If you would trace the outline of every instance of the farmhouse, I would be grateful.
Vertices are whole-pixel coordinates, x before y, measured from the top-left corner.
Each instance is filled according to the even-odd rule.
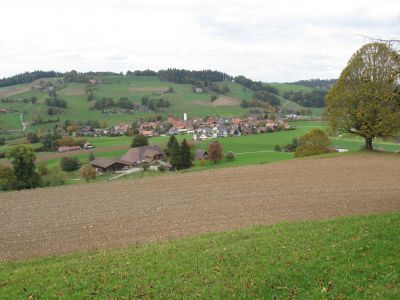
[[[165,158],[165,154],[158,145],[152,145],[150,146],[145,146],[133,148],[129,149],[127,153],[121,157],[121,160],[125,161],[132,165],[133,165],[144,162],[151,162],[157,160],[161,160]]]
[[[195,153],[195,160],[208,159],[208,152],[200,149],[197,149]]]
[[[98,172],[104,173],[105,172],[112,172],[124,170],[128,169],[131,165],[127,162],[119,159],[114,159],[100,158],[92,161],[91,164],[96,170]]]
[[[63,153],[73,151],[77,151],[81,150],[81,147],[79,146],[62,146],[58,148],[58,152]]]

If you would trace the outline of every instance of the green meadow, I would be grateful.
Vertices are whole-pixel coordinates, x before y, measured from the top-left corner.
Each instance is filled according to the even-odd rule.
[[[236,104],[226,105],[212,105],[211,100],[212,92],[194,93],[191,85],[167,82],[161,81],[157,76],[105,76],[101,83],[95,86],[94,95],[96,100],[106,97],[110,97],[116,100],[122,97],[126,97],[135,103],[140,103],[141,97],[158,98],[162,97],[170,102],[171,106],[160,110],[160,114],[166,115],[182,116],[185,112],[190,116],[204,117],[209,115],[230,116],[243,116],[251,109],[240,107],[240,100],[251,100],[253,92],[239,84],[229,81],[221,82],[228,86],[230,91],[226,96],[236,99]],[[58,96],[68,102],[68,106],[62,114],[50,116],[46,113],[48,108],[44,101],[48,97],[47,93],[36,90],[29,90],[30,84],[0,88],[0,94],[6,90],[21,88],[25,88],[25,91],[7,97],[14,100],[26,98],[37,97],[39,101],[35,104],[19,102],[5,103],[0,102],[0,108],[15,109],[17,112],[0,115],[0,129],[21,130],[20,116],[22,112],[24,121],[31,123],[33,119],[39,116],[44,120],[60,118],[61,123],[65,120],[77,121],[98,120],[103,120],[112,125],[123,122],[130,123],[135,120],[153,115],[153,112],[141,112],[104,114],[100,111],[91,108],[85,94],[85,84],[75,83],[69,83],[67,87],[58,91]],[[294,85],[273,83],[272,85],[278,88],[281,96],[288,90],[307,90],[308,88]],[[36,131],[40,129],[52,129],[56,123],[48,123],[29,126],[26,131]],[[287,109],[298,110],[305,108],[281,97],[281,103]],[[170,87],[176,92],[158,95]],[[312,108],[315,117],[320,115],[320,109]]]

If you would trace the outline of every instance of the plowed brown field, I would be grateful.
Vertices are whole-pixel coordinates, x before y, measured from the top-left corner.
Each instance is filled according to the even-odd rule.
[[[0,194],[0,260],[20,259],[43,255],[60,254],[75,251],[125,246],[134,243],[173,238],[206,232],[224,230],[259,224],[268,224],[285,221],[327,218],[348,215],[400,210],[400,157],[395,155],[377,154],[363,154],[350,156],[287,161],[271,164],[196,172],[117,182],[49,188]]]

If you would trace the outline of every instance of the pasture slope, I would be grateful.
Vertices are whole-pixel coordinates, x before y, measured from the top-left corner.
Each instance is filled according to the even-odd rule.
[[[208,115],[235,116],[242,116],[253,108],[243,108],[239,105],[243,99],[251,100],[253,92],[239,84],[229,81],[223,82],[229,87],[230,92],[211,103],[210,99],[215,92],[193,93],[191,85],[161,81],[157,76],[143,76],[119,77],[107,76],[108,83],[96,84],[94,91],[95,101],[109,96],[117,101],[120,97],[126,97],[134,103],[141,103],[140,99],[144,96],[151,98],[163,98],[169,101],[171,106],[163,109],[158,113],[166,115],[183,116],[184,111],[191,117],[204,117]],[[88,103],[85,91],[85,83],[70,83],[64,88],[57,92],[59,97],[67,101],[68,106],[62,114],[51,116],[47,113],[48,107],[45,103],[48,94],[37,89],[38,81],[32,83],[0,88],[0,98],[5,97],[14,100],[29,99],[34,96],[39,100],[36,104],[19,102],[0,103],[0,108],[11,109],[17,111],[0,116],[0,129],[17,130],[21,129],[19,117],[20,113],[24,112],[24,121],[30,122],[39,116],[44,120],[60,118],[60,121],[69,120],[74,121],[103,120],[112,125],[123,122],[130,123],[135,120],[153,115],[153,112],[135,112],[131,114],[118,112],[103,114],[101,110],[90,109],[92,105]],[[281,96],[286,90],[308,89],[304,87],[284,84],[273,84],[279,89]],[[28,126],[28,131],[35,131],[41,128],[53,128],[56,122]],[[288,109],[304,109],[300,105],[281,98],[282,104]],[[162,94],[171,87],[175,90],[173,94]],[[319,116],[320,112],[314,115]]]
[[[26,191],[0,193],[0,260],[24,259],[37,256],[61,254],[70,252],[126,246],[136,242],[147,242],[174,238],[208,232],[225,230],[261,224],[269,224],[294,220],[321,219],[349,215],[400,210],[400,187],[398,183],[400,172],[398,155],[393,154],[361,154],[350,156],[296,160],[271,164],[222,169],[108,183],[48,188]]]

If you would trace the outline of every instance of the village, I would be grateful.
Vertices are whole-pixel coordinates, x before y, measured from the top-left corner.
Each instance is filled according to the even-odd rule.
[[[105,128],[93,128],[88,125],[82,125],[71,135],[77,137],[93,137],[110,136],[133,135],[139,134],[149,138],[160,136],[164,136],[187,135],[191,136],[192,144],[203,141],[245,135],[259,134],[294,129],[287,122],[282,120],[278,121],[266,118],[262,118],[258,115],[251,116],[244,118],[231,118],[211,116],[203,119],[199,118],[188,118],[186,112],[182,119],[170,116],[164,121],[140,121],[131,125],[124,123],[119,124],[113,127]],[[167,161],[167,154],[157,145],[143,145],[145,146],[131,148],[121,158],[97,158],[92,161],[91,165],[98,173],[115,172],[122,172],[129,173],[143,171],[143,169],[158,170],[170,170],[174,167]],[[59,146],[58,152],[63,153],[67,152],[93,149],[95,147],[91,143],[85,142],[83,146]],[[206,150],[196,149],[193,154],[193,160],[207,159],[208,154]]]
[[[131,135],[139,133],[147,137],[170,135],[188,134],[193,136],[193,141],[198,141],[235,136],[263,133],[293,129],[284,119],[276,120],[260,117],[261,115],[257,114],[243,118],[229,117],[222,117],[210,116],[206,118],[188,118],[186,113],[182,119],[170,116],[165,121],[139,121],[133,124],[121,123],[112,127],[100,128],[94,128],[89,125],[82,125],[78,127],[72,132],[72,136],[87,136],[91,137],[110,136]]]

